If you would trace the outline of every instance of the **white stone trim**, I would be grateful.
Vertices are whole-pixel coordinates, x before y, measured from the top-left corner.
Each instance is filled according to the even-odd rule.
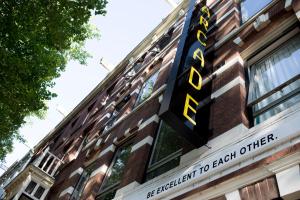
[[[225,62],[225,65],[222,66],[213,73],[214,75],[218,76],[222,74],[224,72],[232,67],[236,64],[238,63],[243,66],[244,66],[244,62],[241,56],[239,55],[238,55],[233,58]]]
[[[84,151],[88,148],[95,142],[96,138],[93,139],[82,148],[81,151]]]
[[[241,198],[238,190],[234,190],[236,191],[233,191],[229,193],[227,193],[225,194],[226,200],[241,200]]]
[[[226,3],[220,8],[216,11],[214,13],[211,17],[212,18],[215,16],[225,8],[227,7],[232,3],[234,3],[232,1],[234,0],[230,0]],[[218,3],[218,1],[215,2]]]
[[[98,148],[101,144],[103,140],[102,138],[99,138],[96,143],[94,149],[94,150]]]
[[[187,165],[185,164],[190,163],[192,162],[200,156],[209,149],[207,148],[209,147],[203,146],[197,149],[195,149],[185,154],[180,157],[180,165]]]
[[[125,193],[131,190],[140,185],[140,183],[139,183],[135,181],[117,190],[114,198],[122,197],[124,193]]]
[[[132,91],[130,95],[132,96],[136,94],[139,94],[140,88],[138,87],[133,91]]]
[[[60,193],[59,198],[67,194],[72,194],[74,190],[74,187],[71,186],[67,188]]]
[[[106,118],[108,118],[112,115],[110,113],[106,113],[98,122],[100,122]]]
[[[118,138],[116,136],[113,140],[113,144],[117,144],[118,140]]]
[[[300,21],[300,11],[297,11],[296,14],[297,17]]]
[[[159,98],[159,102],[160,104],[163,100],[163,95],[160,95]]]
[[[152,145],[153,141],[153,137],[149,136],[147,136],[147,137],[140,141],[134,145],[132,146],[131,153],[135,151],[143,146],[147,144]]]
[[[232,41],[234,42],[234,43],[241,47],[245,44],[244,43],[243,40],[239,37],[238,37]]]
[[[90,177],[94,177],[95,175],[100,174],[104,175],[106,172],[108,168],[108,166],[106,165],[102,165],[102,166],[92,172]]]
[[[207,147],[208,145],[211,149],[209,151],[205,152],[203,156],[208,155],[213,152],[234,142],[237,141],[241,140],[247,136],[247,133],[249,130],[242,122],[231,129],[223,133],[217,137],[209,141],[208,140]]]
[[[228,91],[234,87],[238,85],[240,85],[245,86],[245,82],[242,77],[239,76],[237,77],[233,80],[228,83],[224,86],[213,93],[211,95],[211,99],[216,98],[220,96]]]
[[[110,152],[114,152],[116,148],[117,147],[113,144],[111,144],[111,145],[102,151],[101,152],[98,157],[99,158],[106,154],[106,153]]]
[[[296,199],[296,197],[299,197],[300,193],[300,171],[299,164],[296,165],[287,169],[276,174],[276,177],[280,194],[280,196],[284,198],[285,199]]]
[[[239,10],[235,7],[233,8],[227,12],[225,13],[227,14],[223,15],[220,19],[216,20],[215,24],[216,22],[216,26],[217,25],[227,17],[230,15],[231,15],[231,13],[235,11],[235,12],[239,13]]]
[[[200,187],[208,183],[252,164],[258,161],[273,155],[278,152],[299,143],[300,141],[300,126],[299,122],[300,118],[300,106],[298,105],[290,108],[283,112],[286,115],[276,116],[270,121],[264,122],[260,126],[256,126],[248,130],[241,139],[234,141],[211,154],[201,155],[191,163],[186,163],[186,165],[181,165],[137,187],[123,196],[123,200],[136,199],[147,199],[147,192],[150,192],[154,189],[165,184],[171,180],[174,180],[183,174],[198,168],[200,165],[203,166],[208,162],[214,160],[218,157],[223,155],[227,152],[232,152],[231,149],[240,149],[240,147],[266,136],[267,134],[272,133],[277,139],[273,143],[250,152],[247,156],[241,157],[231,163],[227,163],[215,170],[205,174],[199,175],[187,184],[179,186],[166,192],[154,195],[154,198],[148,198],[148,200],[153,199],[171,199]],[[300,151],[291,155],[280,158],[269,165],[261,166],[252,170],[249,172],[232,178],[227,181],[220,183],[217,187],[212,187],[198,194],[199,199],[208,199],[220,196],[238,189],[242,187],[263,179],[275,174],[270,169],[282,168],[281,163],[290,166],[300,163]]]
[[[169,66],[170,64],[174,62],[174,55],[172,59],[171,59],[166,63],[164,63],[164,67],[163,65],[159,70],[158,69],[159,73]]]
[[[234,12],[240,13],[239,12],[239,10],[235,7],[233,8],[227,12],[225,13],[227,14],[225,14],[220,18],[216,20],[215,24],[208,29],[208,33],[209,32],[216,26],[218,26],[219,22],[220,23],[230,15]]]
[[[255,29],[258,31],[262,30],[264,28],[271,22],[269,18],[269,14],[268,13],[260,15],[258,18],[257,17],[253,24]]]
[[[115,106],[116,102],[114,101],[113,101],[108,105],[106,106],[105,110],[109,109],[111,106]]]
[[[125,130],[124,135],[126,137],[129,135],[130,129],[131,128],[129,128]]]
[[[70,174],[69,178],[70,178],[76,175],[77,174],[81,175],[83,172],[84,171],[83,168],[82,169],[81,167],[77,169]]]
[[[221,149],[236,141],[242,140],[243,138],[247,136],[246,132],[250,130],[242,123],[225,132],[221,134],[217,137],[209,141],[208,140],[207,146],[203,146],[197,149],[195,149],[181,156],[180,161],[180,165],[185,165],[188,163],[194,162],[196,158],[198,160],[200,156],[204,157],[208,156]]]
[[[158,123],[159,121],[159,116],[156,114],[154,115],[153,116],[149,118],[145,121],[139,125],[139,129],[137,130],[141,130],[153,122],[154,122]]]
[[[291,10],[292,6],[292,1],[294,0],[285,0],[285,8],[287,11]]]

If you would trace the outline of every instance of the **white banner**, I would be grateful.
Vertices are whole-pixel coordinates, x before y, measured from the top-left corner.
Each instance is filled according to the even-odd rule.
[[[247,133],[250,136],[237,143],[204,159],[200,159],[193,164],[188,168],[181,169],[171,174],[167,177],[147,182],[145,184],[141,185],[123,197],[123,199],[134,200],[139,200],[158,199],[188,186],[189,185],[206,178],[240,162],[247,160],[250,157],[254,157],[271,148],[298,136],[300,132],[300,114],[299,112],[290,117],[273,124],[259,132],[256,129],[255,133]],[[249,131],[253,131],[251,128]]]

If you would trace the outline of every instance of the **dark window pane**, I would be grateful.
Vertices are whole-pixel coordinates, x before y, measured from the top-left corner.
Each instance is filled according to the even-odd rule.
[[[119,110],[120,112],[125,105],[126,105],[129,100],[130,100],[131,96],[130,94],[129,94],[125,96],[120,103],[119,103],[115,106],[115,110],[119,112]]]
[[[25,190],[28,194],[31,194],[35,187],[36,187],[37,183],[33,181],[31,181]]]
[[[40,186],[39,186],[37,190],[34,195],[35,197],[39,199],[43,194],[45,190],[45,188],[44,188]]]
[[[154,150],[151,162],[151,164],[155,163],[166,157],[182,148],[183,140],[172,128],[165,123],[162,122],[159,130],[159,134],[156,143],[155,150]]]
[[[110,191],[103,194],[96,198],[96,200],[110,200],[114,198],[116,191],[117,190],[112,190],[114,191]]]
[[[20,200],[33,200],[33,199],[25,194],[22,194],[19,199]]]
[[[166,163],[159,167],[154,170],[150,171],[151,172],[147,173],[146,180],[147,181],[156,177],[170,170],[179,165],[180,159],[179,155],[178,157],[175,158]]]
[[[157,136],[149,167],[148,168],[146,177],[146,181],[151,179],[164,173],[172,169],[178,165],[180,161],[180,157],[182,154],[182,149],[190,148],[192,146],[184,139],[173,129],[165,123],[161,121],[159,132]]]
[[[241,3],[242,21],[243,23],[246,22],[246,21],[257,13],[270,3],[273,0],[242,0]]]
[[[81,196],[83,191],[84,191],[85,186],[87,183],[89,178],[89,174],[85,171],[84,171],[81,176],[75,188],[75,189],[72,194],[71,197],[72,200],[79,200]]]
[[[106,179],[102,187],[102,190],[119,182],[121,179],[124,169],[130,154],[131,150],[131,145],[126,145],[128,146],[121,147],[118,151],[116,155],[116,157],[112,166],[108,172],[106,176]]]

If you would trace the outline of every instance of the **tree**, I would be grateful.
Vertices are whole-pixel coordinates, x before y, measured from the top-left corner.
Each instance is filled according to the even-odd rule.
[[[23,123],[26,116],[32,115],[36,115],[47,109],[45,101],[57,96],[48,89],[54,86],[53,79],[58,77],[65,68],[67,61],[74,58],[84,65],[88,54],[83,48],[84,41],[89,38],[95,37],[96,33],[88,23],[90,17],[94,14],[105,15],[106,0],[2,0],[0,3],[0,121],[0,160],[3,160],[8,152],[12,151],[12,144],[14,139],[23,140],[17,131]]]

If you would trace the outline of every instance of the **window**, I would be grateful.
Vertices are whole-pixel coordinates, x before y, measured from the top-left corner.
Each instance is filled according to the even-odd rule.
[[[75,188],[71,196],[70,200],[77,200],[81,199],[81,197],[84,191],[84,189],[89,179],[91,174],[96,170],[98,165],[96,164],[98,163],[94,162],[85,169],[81,175],[81,176],[75,187]]]
[[[144,58],[142,58],[138,59],[138,61],[133,65],[133,69],[136,74],[141,68],[144,60]]]
[[[149,180],[166,172],[175,167],[179,165],[180,159],[181,154],[182,156],[182,150],[185,145],[190,146],[178,133],[165,123],[161,121],[157,137],[155,144],[150,161],[146,176],[146,180]]]
[[[256,63],[250,66],[249,73],[250,84],[249,87],[248,106],[252,107],[254,121],[254,125],[258,124],[265,120],[290,107],[300,101],[300,82],[299,78],[300,74],[300,35],[298,34],[283,45]]]
[[[30,199],[40,199],[43,195],[45,191],[45,188],[33,181],[31,181],[26,188],[24,192],[19,199],[25,199],[23,200]]]
[[[153,91],[154,86],[158,76],[158,72],[157,72],[154,74],[149,78],[147,80],[143,85],[141,90],[137,99],[137,101],[136,105],[138,105],[148,98],[149,98]]]
[[[112,93],[118,81],[115,81],[107,90],[106,92],[109,97]]]
[[[37,190],[34,195],[36,198],[40,199],[43,194],[45,190],[45,188],[44,188],[40,186],[39,186]]]
[[[100,194],[97,198],[97,200],[108,200],[113,199],[120,183],[126,164],[130,155],[132,145],[131,143],[119,148],[116,154],[112,164],[110,168],[107,173],[100,190]]]
[[[165,48],[171,41],[171,40],[173,33],[173,32],[175,28],[173,27],[172,27],[167,31],[169,32],[165,33],[159,41],[158,44],[159,49],[161,50]]]
[[[38,184],[36,182],[32,181],[31,181],[25,190],[25,192],[28,192],[26,193],[31,194],[36,186]]]
[[[262,9],[268,5],[273,0],[241,0],[241,5],[242,23],[244,23],[245,22],[257,13]]]
[[[79,200],[83,192],[85,186],[87,182],[90,175],[91,174],[86,171],[83,171],[79,180],[77,183],[73,192],[70,199],[73,200]]]
[[[115,110],[118,112],[120,112],[125,105],[127,104],[131,97],[131,95],[129,94],[127,95],[115,106]]]
[[[112,114],[111,115],[111,116],[107,122],[106,122],[104,130],[105,131],[109,130],[114,124],[117,120],[118,114],[119,116],[119,112],[116,110],[114,110]]]

